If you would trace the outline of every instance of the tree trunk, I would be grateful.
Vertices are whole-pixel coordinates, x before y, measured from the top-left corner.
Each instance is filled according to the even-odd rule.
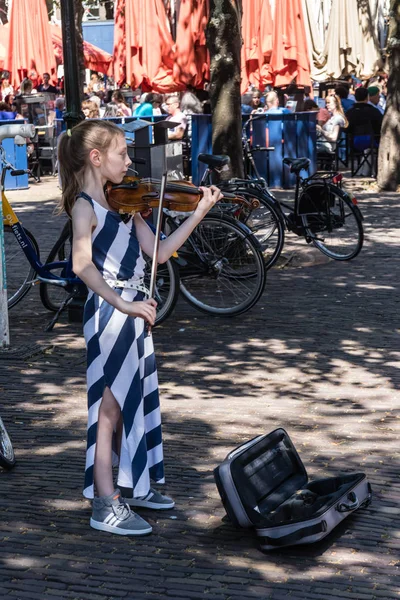
[[[241,134],[242,130],[241,101],[240,89],[241,77],[241,26],[242,4],[241,0],[210,0],[210,16],[207,28],[207,43],[210,54],[210,96],[213,134],[212,139],[213,154],[228,154],[231,160],[231,171],[224,173],[224,177],[244,177]]]
[[[387,47],[389,55],[389,72],[387,98],[387,103],[381,131],[381,136],[379,150],[377,183],[380,190],[395,191],[400,183],[400,0],[391,0],[389,30]]]

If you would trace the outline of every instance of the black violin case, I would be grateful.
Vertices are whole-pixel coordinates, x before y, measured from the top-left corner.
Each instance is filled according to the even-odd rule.
[[[346,473],[331,477],[309,481],[306,470],[286,430],[279,428],[268,434],[259,436],[243,444],[231,452],[222,463],[213,471],[216,484],[228,517],[235,526],[255,529],[262,550],[270,550],[293,545],[314,543],[325,537],[344,519],[353,512],[368,505],[371,500],[371,487],[364,473]]]

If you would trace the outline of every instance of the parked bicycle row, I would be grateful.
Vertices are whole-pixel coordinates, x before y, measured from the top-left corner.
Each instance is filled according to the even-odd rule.
[[[211,315],[230,316],[241,314],[254,306],[264,291],[267,271],[276,263],[283,249],[286,232],[294,233],[334,260],[350,260],[360,252],[363,242],[362,216],[354,198],[350,197],[341,187],[341,175],[336,173],[318,173],[303,177],[311,162],[306,158],[284,160],[285,165],[297,177],[294,202],[283,202],[274,197],[264,179],[260,177],[253,159],[254,152],[268,149],[251,149],[245,142],[244,147],[245,158],[254,171],[245,178],[220,181],[219,185],[225,196],[195,229],[175,256],[159,267],[155,289],[155,298],[157,302],[157,323],[163,322],[174,309],[179,293],[196,308]],[[85,285],[73,274],[71,258],[72,233],[68,221],[53,247],[45,263],[41,263],[39,248],[34,235],[23,227],[3,192],[4,232],[9,308],[15,306],[29,291],[33,284],[40,283],[40,296],[45,307],[56,314],[48,328],[53,327],[61,313],[78,297],[82,298],[86,292]],[[197,159],[208,166],[201,185],[210,185],[230,160],[225,156],[201,155]],[[165,208],[163,228],[166,234],[175,231],[188,216],[188,212],[172,211]],[[172,183],[166,189],[178,199],[188,193],[188,183]],[[19,174],[7,160],[1,147],[2,170],[1,181],[3,186],[7,169],[13,174]],[[134,190],[140,182],[159,189],[159,181],[140,180],[135,176],[127,178]],[[151,259],[147,257],[146,283],[150,278]]]

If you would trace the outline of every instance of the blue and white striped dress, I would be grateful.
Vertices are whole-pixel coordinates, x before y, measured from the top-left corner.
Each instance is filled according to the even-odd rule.
[[[96,446],[98,416],[104,388],[108,386],[121,408],[123,428],[120,458],[114,453],[114,466],[118,465],[117,485],[132,491],[131,495],[125,489],[125,496],[142,497],[149,492],[150,480],[164,484],[163,455],[157,372],[152,337],[145,332],[143,319],[128,316],[120,312],[90,290],[84,312],[84,330],[87,352],[88,419],[87,446],[84,497],[94,498],[94,484],[93,471]],[[97,225],[92,234],[92,260],[105,279],[120,280],[140,280],[144,273],[144,263],[132,218],[126,224],[118,213],[107,210],[83,192],[81,196],[91,203],[97,218]],[[114,288],[126,301],[143,300],[143,292],[127,288]]]

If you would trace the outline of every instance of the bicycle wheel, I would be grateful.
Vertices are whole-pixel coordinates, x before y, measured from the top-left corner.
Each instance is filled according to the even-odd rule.
[[[8,303],[8,308],[15,306],[29,291],[32,286],[31,282],[35,279],[36,271],[29,263],[10,226],[4,225],[5,262],[6,268]],[[25,227],[24,230],[38,257],[39,257],[39,247],[34,237]]]
[[[69,294],[64,287],[50,284],[46,282],[40,282],[40,298],[45,308],[53,312],[57,312],[60,306]],[[65,261],[66,266],[71,253],[72,244],[71,241],[71,226],[69,220],[65,225],[59,238],[51,250],[46,260],[46,264],[57,261]],[[63,268],[65,267],[61,266],[51,271],[56,275],[62,276]]]
[[[260,203],[260,207],[249,211],[242,211],[242,215],[238,218],[247,225],[252,231],[261,246],[264,258],[265,269],[269,269],[275,264],[281,253],[284,245],[285,233],[285,226],[282,218],[270,200],[263,195],[246,189],[238,191],[238,195],[243,196],[247,199],[257,199]]]
[[[362,217],[358,207],[353,204],[350,197],[342,190],[334,185],[316,184],[309,185],[302,193],[299,202],[299,210],[305,229],[306,236],[312,241],[313,245],[330,258],[343,261],[352,259],[359,254],[363,244],[363,234]]]
[[[0,416],[0,466],[6,469],[10,469],[14,466],[16,461],[12,443],[5,426]]]
[[[171,314],[175,307],[179,294],[179,269],[177,264],[170,258],[166,263],[158,265],[156,279],[154,298],[157,302],[156,317],[155,325],[160,324]],[[145,285],[149,288],[150,284],[152,260],[146,255],[144,256],[146,262],[145,279]]]
[[[207,215],[195,229],[179,252],[179,260],[181,284],[180,289],[185,299],[198,310],[215,315],[231,316],[240,314],[248,310],[258,301],[264,290],[266,278],[263,256],[259,245],[249,228],[238,222],[225,216],[219,217],[212,215]]]

